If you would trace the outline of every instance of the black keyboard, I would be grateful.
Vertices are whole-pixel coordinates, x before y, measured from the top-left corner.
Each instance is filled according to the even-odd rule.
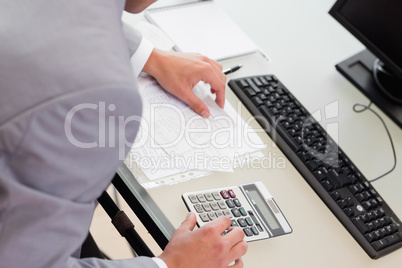
[[[256,76],[240,78],[229,81],[229,86],[301,174],[322,200],[372,259],[376,259],[402,247],[402,231],[401,222],[391,209],[376,191],[370,183],[322,127],[303,106],[275,76],[271,75]]]

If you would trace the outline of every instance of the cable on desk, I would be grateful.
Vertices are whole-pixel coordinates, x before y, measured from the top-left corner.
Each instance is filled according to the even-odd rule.
[[[380,115],[371,108],[372,103],[371,101],[368,105],[360,104],[361,103],[356,103],[353,107],[354,112],[359,113],[363,112],[367,110],[371,111],[373,113],[379,118],[383,125],[386,131],[389,138],[393,154],[394,162],[393,166],[390,170],[379,176],[371,180],[369,180],[369,182],[373,182],[376,181],[392,172],[395,168],[397,163],[397,160],[395,148],[393,142],[392,137],[384,121]],[[359,107],[360,109],[357,108]]]

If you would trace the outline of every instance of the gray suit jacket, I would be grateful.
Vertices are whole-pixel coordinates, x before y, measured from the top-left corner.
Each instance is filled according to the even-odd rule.
[[[51,1],[46,0],[0,0],[0,150],[0,267],[14,268],[29,267],[158,267],[151,258],[139,258],[117,261],[107,261],[96,259],[78,259],[81,245],[87,234],[91,221],[96,199],[109,184],[116,169],[121,163],[137,132],[141,113],[141,103],[129,62],[130,51],[134,51],[141,39],[139,35],[132,35],[130,50],[121,27],[121,14],[124,0]]]

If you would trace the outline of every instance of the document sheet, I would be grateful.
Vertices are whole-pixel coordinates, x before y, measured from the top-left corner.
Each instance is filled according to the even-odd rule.
[[[143,112],[140,129],[135,142],[125,162],[143,186],[150,188],[166,184],[176,183],[180,181],[205,175],[211,172],[232,172],[237,159],[247,154],[254,153],[253,157],[263,156],[260,152],[265,146],[255,131],[245,124],[235,109],[226,101],[224,110],[220,108],[214,101],[214,96],[210,92],[210,85],[200,82],[193,90],[196,95],[206,103],[210,111],[210,117],[205,119],[198,115],[186,104],[160,87],[156,80],[148,76],[139,76],[139,87],[143,102]]]

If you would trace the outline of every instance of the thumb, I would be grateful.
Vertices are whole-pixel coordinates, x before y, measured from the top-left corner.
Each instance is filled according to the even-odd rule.
[[[193,212],[189,212],[187,215],[186,219],[183,221],[179,228],[180,229],[188,230],[191,231],[195,228],[196,222],[196,216]]]

